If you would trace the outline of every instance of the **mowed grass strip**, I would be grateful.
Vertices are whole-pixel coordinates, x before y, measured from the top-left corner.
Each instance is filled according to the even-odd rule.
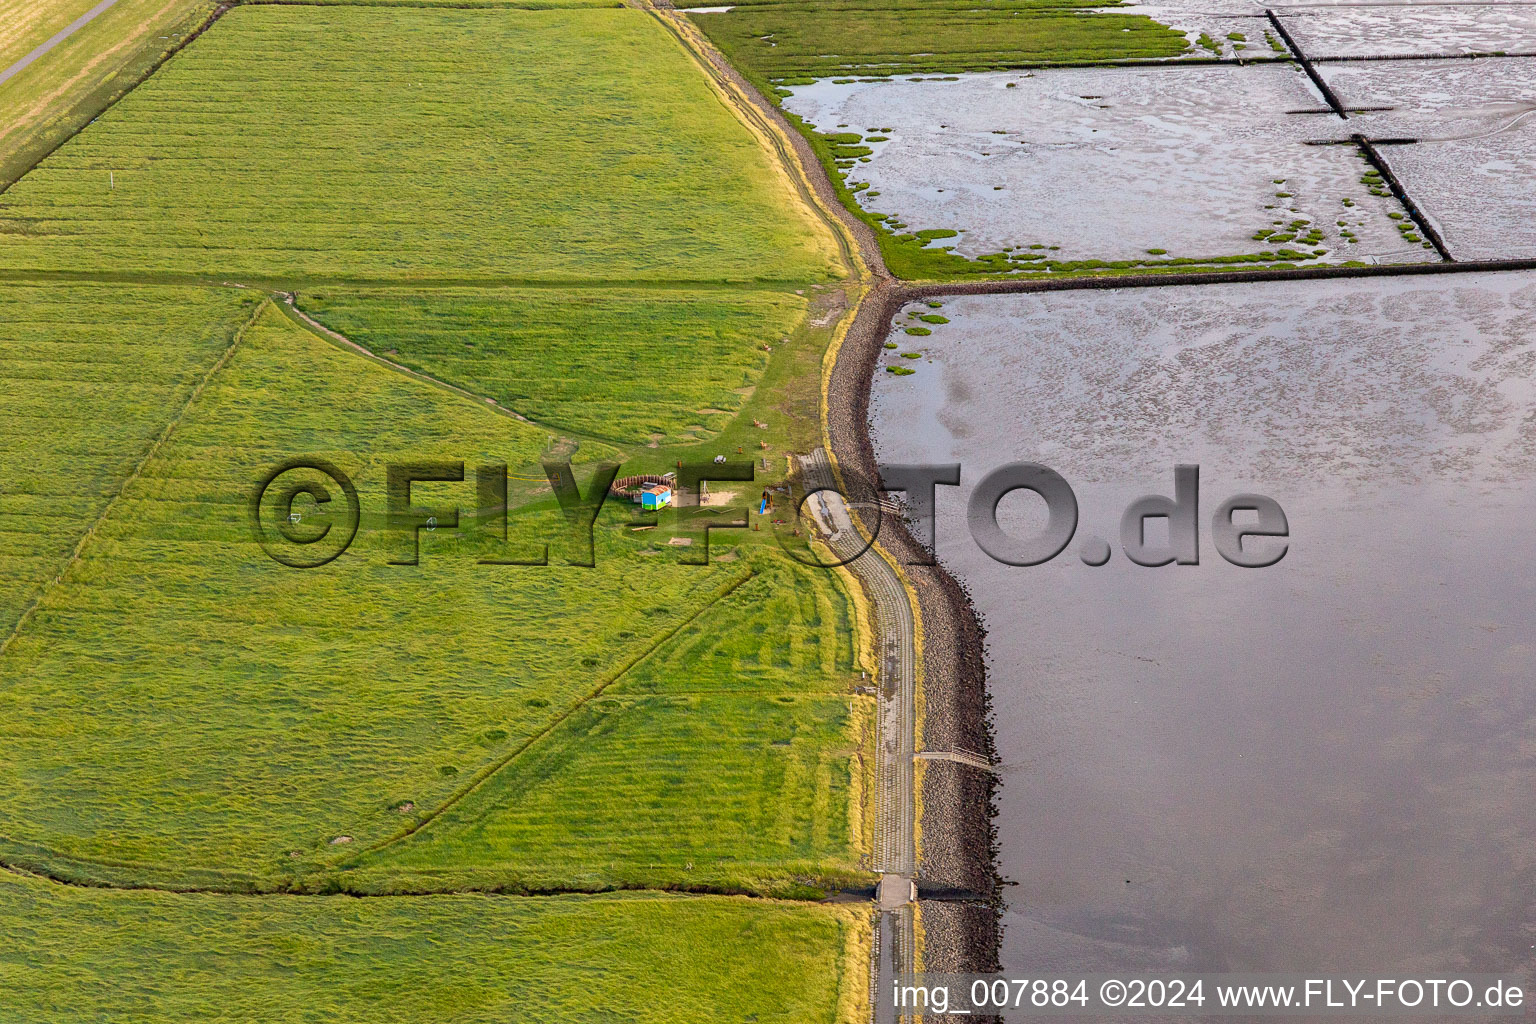
[[[847,692],[856,664],[852,647],[855,628],[854,613],[835,572],[802,565],[786,559],[771,572],[765,571],[686,624],[672,639],[632,669],[614,689],[617,694],[647,695],[727,692],[739,695],[822,695]]]
[[[424,535],[419,567],[387,565],[409,550],[382,528],[386,463],[463,458],[471,478],[464,483],[417,485],[415,503],[475,508],[474,466],[493,461],[524,468],[537,459],[549,434],[321,341],[269,306],[104,521],[80,559],[47,594],[0,664],[0,837],[42,849],[28,855],[102,861],[111,880],[172,879],[196,870],[233,873],[232,886],[294,883],[346,849],[331,842],[346,835],[363,847],[405,829],[563,714],[751,572],[743,562],[684,568],[665,555],[639,556],[643,535],[604,528],[596,568],[564,566],[557,543],[550,568],[484,567],[443,532]],[[362,498],[364,526],[351,550],[327,567],[299,571],[271,561],[252,539],[246,499],[269,467],[299,454],[325,457],[351,475]],[[614,454],[584,445],[577,458]],[[562,522],[554,512],[538,528]]]
[[[861,756],[873,729],[872,699],[848,696],[854,682],[851,611],[832,573],[800,567],[780,557],[698,617],[474,793],[414,835],[363,858],[359,878],[401,878],[407,885],[545,888],[559,878],[579,887],[671,886],[789,893],[813,885],[831,889],[858,879]]]
[[[847,1024],[867,1019],[869,918],[863,908],[788,904],[739,898],[625,894],[528,898],[465,895],[376,899],[183,895],[70,888],[22,876],[0,875],[0,914],[9,935],[0,955],[0,983],[10,1024],[66,1024],[129,1019],[146,1024],[177,1024],[197,1020],[271,1024],[324,1021],[388,1024],[500,1024],[507,1021],[558,1021],[564,1024],[716,1024],[728,1021]]]
[[[1081,10],[1058,3],[951,0],[889,6],[851,0],[822,0],[815,2],[745,5],[723,12],[690,15],[732,62],[763,86],[775,79],[797,79],[843,75],[878,76],[897,74],[979,71],[1042,63],[1070,63],[1177,57],[1189,48],[1184,35],[1143,15]]]
[[[754,136],[729,112],[680,45],[650,16],[635,10],[455,10],[422,8],[240,6],[0,197],[0,267],[188,273],[289,281],[337,279],[819,280],[834,275],[834,247]]]
[[[332,329],[390,359],[491,398],[545,425],[631,444],[692,441],[726,427],[760,379],[770,357],[766,348],[792,332],[804,315],[807,300],[790,292],[645,290],[488,289],[430,292],[320,290],[299,295],[299,306]]]
[[[0,290],[0,376],[7,382],[0,395],[0,563],[0,643],[6,639],[41,587],[61,570],[78,541],[93,524],[228,345],[258,299],[246,292],[182,288],[11,284]]]

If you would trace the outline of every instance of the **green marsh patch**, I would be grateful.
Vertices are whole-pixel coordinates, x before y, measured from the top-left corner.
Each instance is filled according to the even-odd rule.
[[[1069,63],[1177,57],[1189,48],[1184,35],[1143,15],[1082,9],[1083,4],[1000,0],[979,5],[967,0],[942,0],[893,6],[862,0],[742,4],[727,12],[690,15],[735,65],[762,83],[778,78],[819,78],[839,75],[884,76],[922,72],[958,72],[1002,69],[1040,63]]]

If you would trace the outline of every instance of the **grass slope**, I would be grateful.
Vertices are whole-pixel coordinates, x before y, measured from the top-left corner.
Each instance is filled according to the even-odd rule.
[[[12,181],[57,144],[86,123],[145,74],[209,16],[215,7],[213,0],[121,0],[0,86],[0,188]],[[0,0],[0,73],[95,6],[94,0]]]
[[[61,570],[76,544],[97,519],[230,342],[256,300],[247,294],[182,288],[9,285],[0,290],[0,375],[8,385],[0,391],[0,481],[0,641],[7,637],[41,586]]]
[[[770,358],[764,347],[793,332],[806,311],[806,300],[791,293],[746,291],[489,289],[423,292],[326,290],[301,294],[300,306],[329,327],[391,359],[482,394],[541,423],[626,444],[690,442],[726,427],[759,381]]]
[[[774,889],[788,872],[808,880],[855,879],[863,810],[855,757],[872,756],[872,700],[847,696],[854,682],[850,611],[828,572],[795,566],[779,558],[697,618],[622,677],[600,700],[590,702],[469,798],[410,838],[363,859],[363,876],[405,877],[407,885],[512,885],[536,888],[557,877],[582,886],[669,885]]]
[[[777,78],[825,77],[848,74],[881,75],[988,70],[1040,63],[1084,62],[1176,57],[1189,47],[1183,35],[1142,15],[1072,9],[1077,5],[1011,0],[929,0],[892,6],[860,0],[804,0],[800,2],[743,5],[726,12],[690,15],[731,61],[761,85]]]
[[[715,1024],[726,1021],[845,1024],[868,1019],[867,964],[856,951],[868,942],[869,923],[862,909],[773,903],[732,898],[643,895],[572,896],[531,899],[465,895],[368,899],[175,895],[68,888],[20,876],[0,874],[0,914],[9,937],[0,953],[0,981],[8,1024],[67,1024],[130,1019],[141,1024],[182,1024],[187,1021],[496,1024],[507,1021],[559,1021],[563,1024]]]
[[[0,196],[0,266],[304,279],[488,278],[807,281],[834,276],[832,244],[751,135],[722,104],[682,48],[643,12],[258,6],[235,8],[139,88]]]

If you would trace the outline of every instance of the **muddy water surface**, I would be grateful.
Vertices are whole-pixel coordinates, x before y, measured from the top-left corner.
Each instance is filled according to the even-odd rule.
[[[1492,58],[1472,60],[1392,61],[1318,65],[1321,73],[1347,106],[1387,108],[1350,117],[1350,124],[1369,137],[1417,138],[1417,144],[1384,146],[1380,150],[1408,193],[1438,227],[1454,257],[1461,260],[1536,258],[1536,99],[1536,58]],[[1536,6],[1523,9],[1536,19]]]
[[[1328,260],[1423,261],[1426,251],[1401,239],[1388,214],[1403,212],[1394,198],[1371,196],[1359,180],[1367,167],[1353,146],[1308,146],[1309,139],[1348,139],[1346,123],[1327,113],[1324,101],[1297,66],[1272,64],[1255,66],[1064,69],[967,75],[955,80],[824,81],[797,88],[783,104],[820,130],[874,135],[871,157],[848,171],[849,184],[868,183],[858,200],[870,211],[892,214],[911,230],[948,229],[962,232],[942,243],[972,258],[1011,247],[1054,246],[1053,259],[1131,260],[1165,252],[1174,257],[1211,258],[1287,248],[1325,252]],[[1293,225],[1306,225],[1277,244],[1254,238],[1255,233]],[[1313,226],[1324,234],[1313,243],[1301,239]]]
[[[1301,5],[1279,9],[1289,31],[1308,57],[1450,55],[1471,52],[1529,53],[1536,50],[1536,7],[1520,4],[1454,4],[1438,3],[1419,5],[1373,3],[1342,5]]]
[[[931,338],[900,337],[902,350],[923,349],[912,376],[877,375],[872,421],[881,459],[961,461],[964,485],[940,490],[939,555],[972,589],[990,632],[988,656],[1004,775],[999,818],[1003,873],[1012,880],[1003,962],[1011,971],[1140,969],[1420,971],[1529,969],[1536,937],[1536,454],[1536,276],[1476,276],[975,297],[947,300]],[[999,566],[976,549],[963,526],[965,496],[987,470],[1015,458],[1048,463],[1074,484],[1082,512],[1076,540],[1055,562],[1034,569]],[[1175,462],[1201,465],[1201,565],[1149,569],[1129,564],[1118,547],[1118,515],[1135,496],[1171,492]],[[1221,499],[1244,489],[1274,496],[1290,518],[1289,553],[1271,569],[1239,569],[1220,560],[1210,539],[1209,516]],[[1005,498],[1000,518],[1022,535],[1044,521],[1032,497]],[[1091,534],[1116,541],[1111,562],[1092,569],[1077,559],[1078,543]]]

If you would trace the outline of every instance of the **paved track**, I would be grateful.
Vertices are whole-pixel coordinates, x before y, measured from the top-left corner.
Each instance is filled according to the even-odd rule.
[[[100,0],[102,1],[11,66],[0,72],[0,86],[24,70],[115,4],[119,0]]]
[[[863,583],[873,604],[877,650],[880,659],[879,680],[880,703],[877,757],[877,771],[881,801],[875,857],[876,870],[909,878],[915,871],[914,722],[916,679],[915,621],[909,595],[895,569],[878,548],[870,547],[853,522],[843,498],[832,489],[813,497],[813,514],[826,533],[829,547]],[[807,489],[834,488],[836,482],[825,451],[819,449],[801,461]]]

